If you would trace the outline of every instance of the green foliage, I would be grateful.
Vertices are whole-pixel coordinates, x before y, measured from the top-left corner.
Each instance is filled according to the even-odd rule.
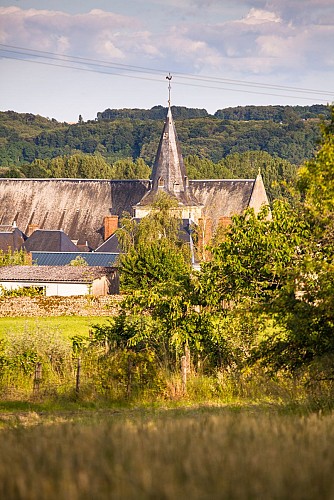
[[[167,108],[162,106],[153,106],[150,110],[138,109],[107,109],[103,112],[99,112],[97,115],[97,120],[116,120],[122,118],[126,118],[144,120],[164,120],[167,114]],[[188,108],[180,106],[172,106],[172,113],[175,118],[187,118],[189,119],[197,117],[205,117],[209,115],[205,109]]]
[[[232,107],[219,110],[215,113],[215,116],[220,119],[248,121],[253,120],[272,120],[277,122],[292,121],[299,119],[304,119],[317,118],[321,116],[328,118],[330,114],[327,106],[323,105],[299,106],[278,106],[280,105],[272,106],[258,106],[250,105],[248,106],[244,106]]]
[[[266,191],[270,201],[280,198],[291,198],[291,189],[296,186],[297,174],[297,167],[286,160],[269,154],[264,151],[246,151],[241,153],[237,152],[229,154],[217,163],[214,163],[210,160],[206,158],[201,158],[195,155],[190,155],[185,159],[185,163],[189,178],[194,179],[255,178],[260,170],[265,185]]]
[[[23,331],[7,331],[5,339],[2,340],[0,356],[2,368],[0,375],[2,379],[10,378],[14,383],[14,379],[18,381],[21,375],[32,375],[34,371],[36,363],[41,361],[45,372],[56,374],[62,374],[71,367],[72,360],[70,343],[64,339],[60,333],[56,331],[41,330],[25,328]]]
[[[13,251],[10,249],[6,252],[0,249],[0,266],[19,265],[27,265],[31,264],[29,255],[25,252],[22,250],[17,250]]]
[[[82,256],[78,255],[73,260],[72,259],[68,265],[73,266],[87,266],[88,264],[86,260]]]
[[[301,243],[309,237],[310,229],[308,221],[300,218],[300,213],[295,209],[291,208],[287,202],[275,201],[270,218],[269,207],[264,207],[257,216],[251,208],[243,214],[233,218],[233,222],[223,236],[223,240],[212,248],[212,261],[203,264],[200,281],[203,288],[203,302],[218,307],[224,301],[242,301],[248,298],[265,302],[274,297],[286,281],[299,253]]]
[[[177,201],[169,197],[165,193],[161,193],[153,204],[150,214],[137,223],[126,216],[121,221],[121,227],[117,232],[121,244],[126,253],[122,255],[120,260],[121,268],[121,283],[122,289],[128,291],[133,290],[146,289],[157,284],[174,280],[183,282],[189,274],[190,268],[190,259],[189,250],[178,238],[181,222],[180,216],[177,207]]]
[[[120,260],[121,266],[121,283],[123,292],[138,289],[147,289],[159,283],[175,279],[179,281],[183,280],[186,273],[185,269],[189,269],[189,265],[186,265],[190,255],[178,250],[177,246],[173,247],[165,240],[159,240],[148,245],[145,243],[139,243],[135,248],[131,248],[126,255],[122,255]]]
[[[0,298],[17,297],[35,297],[44,295],[44,291],[43,287],[29,286],[31,287],[20,287],[9,289],[5,289],[1,284],[0,287]]]
[[[112,167],[110,175],[110,178],[115,179],[149,179],[151,172],[151,170],[145,163],[142,158],[138,158],[134,161],[128,158],[126,159],[121,159],[115,162]]]

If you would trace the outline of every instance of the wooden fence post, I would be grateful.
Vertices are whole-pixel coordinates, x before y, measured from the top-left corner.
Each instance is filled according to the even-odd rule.
[[[79,396],[80,388],[80,379],[81,365],[81,361],[80,357],[78,357],[77,362],[76,380],[76,396]]]
[[[132,390],[132,373],[133,361],[131,357],[129,356],[128,355],[127,366],[127,381],[126,394],[128,399],[130,398]]]
[[[36,394],[39,392],[41,379],[42,379],[42,364],[41,362],[37,362],[35,365],[34,378],[33,389],[33,393]]]
[[[191,373],[191,365],[190,350],[188,345],[185,345],[185,352],[187,367],[187,373]]]
[[[187,380],[187,358],[184,354],[181,358],[181,371],[182,389],[182,393],[185,395],[187,391],[187,386],[186,388]]]

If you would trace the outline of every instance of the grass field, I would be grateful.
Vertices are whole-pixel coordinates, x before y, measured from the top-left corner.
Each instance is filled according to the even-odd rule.
[[[92,411],[56,412],[49,414],[30,411],[16,414],[16,419],[9,413],[2,414],[2,420],[7,418],[7,422],[0,432],[0,498],[20,500],[59,499],[73,500],[104,499],[237,499],[334,499],[334,416],[314,414],[301,416],[282,413],[274,409],[216,407],[168,410],[119,410],[103,409]]]
[[[12,318],[10,317],[0,318],[0,337],[4,335],[9,330],[14,331],[18,331],[26,329],[37,329],[55,331],[59,331],[67,338],[77,335],[87,335],[92,324],[101,324],[107,322],[107,317],[89,316],[90,317],[75,316],[58,316],[56,317],[41,317],[37,318],[31,317]]]

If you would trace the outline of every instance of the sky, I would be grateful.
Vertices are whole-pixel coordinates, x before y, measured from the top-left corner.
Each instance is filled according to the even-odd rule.
[[[210,113],[231,106],[258,105],[304,105],[334,103],[334,0],[4,0],[0,0],[0,110],[38,114],[61,121],[77,122],[80,114],[84,120],[95,120],[97,113],[109,108],[149,108],[168,104],[168,84],[167,75],[171,74],[171,104],[205,109]]]

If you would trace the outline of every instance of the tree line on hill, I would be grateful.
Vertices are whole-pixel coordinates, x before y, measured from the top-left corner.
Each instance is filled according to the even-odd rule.
[[[167,109],[159,105],[149,110],[108,110],[98,114],[99,120],[85,122],[81,119],[77,124],[62,123],[28,113],[20,114],[12,111],[0,112],[0,166],[19,165],[31,162],[35,159],[49,159],[66,154],[71,154],[79,151],[90,154],[99,153],[109,161],[129,157],[135,159],[141,156],[148,164],[152,163]],[[218,110],[213,117],[204,110],[191,109],[180,107],[173,107],[173,115],[177,123],[177,129],[184,155],[195,154],[216,162],[233,152],[242,152],[248,150],[262,150],[297,164],[312,156],[314,152],[315,142],[319,137],[318,118],[328,119],[330,115],[329,107],[320,105],[312,106],[248,106]],[[106,115],[112,118],[100,118]]]
[[[278,105],[258,106],[252,105],[232,107],[217,110],[213,115],[209,114],[206,109],[190,108],[179,106],[172,106],[171,108],[174,119],[178,120],[208,117],[212,116],[221,119],[244,121],[257,120],[288,121],[292,121],[300,119],[307,119],[323,117],[329,119],[330,113],[329,106],[318,104],[307,106],[286,106]],[[109,108],[102,112],[97,112],[97,120],[113,120],[129,118],[143,120],[164,120],[167,113],[167,107],[159,106],[155,106],[148,110],[135,108],[111,109]]]

